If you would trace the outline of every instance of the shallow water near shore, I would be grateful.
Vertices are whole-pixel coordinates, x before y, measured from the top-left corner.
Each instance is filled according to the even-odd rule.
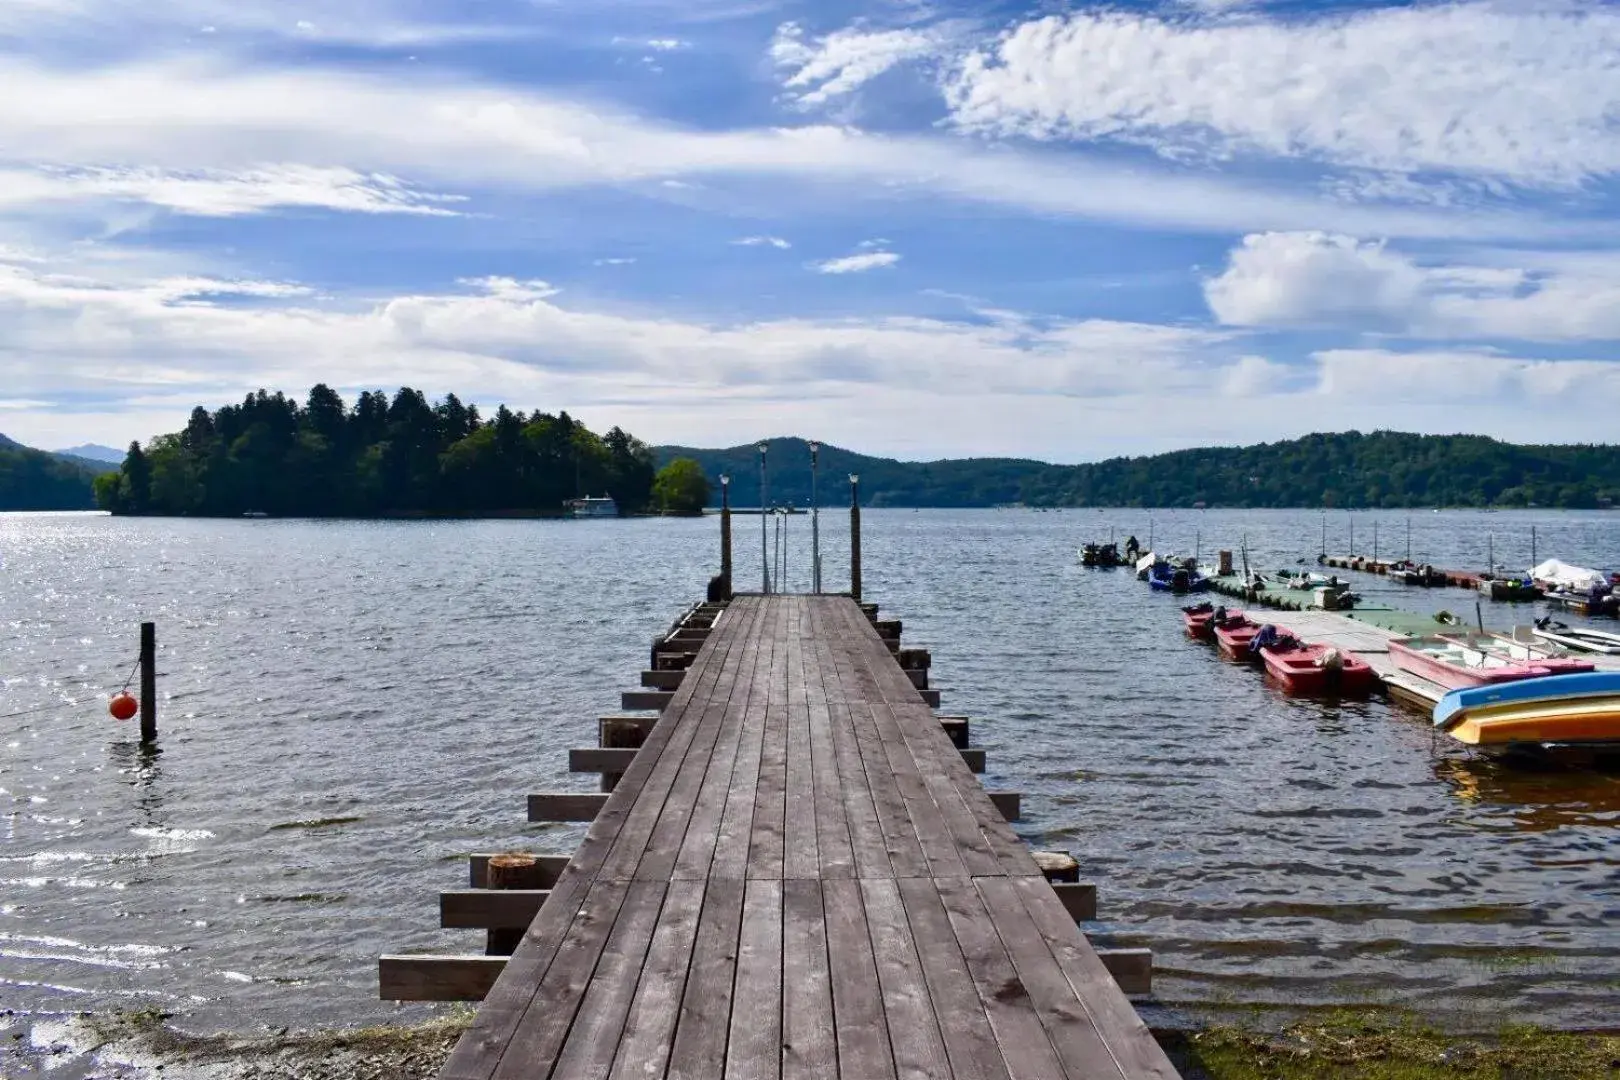
[[[530,790],[593,787],[565,770],[568,747],[586,745],[645,663],[648,641],[702,591],[718,557],[716,520],[393,522],[134,520],[85,515],[0,515],[0,1007],[35,1017],[123,1008],[174,1011],[194,1030],[335,1026],[420,1019],[434,1008],[377,1002],[375,956],[386,951],[479,951],[476,933],[436,929],[438,891],[465,886],[465,853],[509,847],[570,851],[582,828],[525,824],[523,796]],[[986,786],[1025,792],[1022,834],[1039,846],[1073,849],[1100,890],[1098,935],[1157,954],[1155,1024],[1196,1024],[1264,1010],[1393,1004],[1473,1025],[1611,1026],[1620,1006],[1620,770],[1599,763],[1501,764],[1436,743],[1425,718],[1382,700],[1336,705],[1291,701],[1181,634],[1176,599],[1151,593],[1128,573],[1080,568],[1074,549],[1088,540],[1150,535],[1145,511],[885,511],[864,513],[865,589],[932,657],[946,712],[969,714],[989,761]],[[1609,513],[1411,514],[1413,555],[1446,567],[1480,568],[1491,536],[1497,561],[1527,566],[1532,523],[1540,556],[1599,566],[1620,565],[1620,517]],[[1317,513],[1185,511],[1152,515],[1156,546],[1191,553],[1247,543],[1253,566],[1270,569],[1316,555],[1324,517]],[[102,703],[128,676],[141,619],[158,622],[162,752],[145,754]],[[1473,616],[1473,595],[1356,578],[1368,599]],[[1407,515],[1354,515],[1358,551],[1369,551],[1375,519],[1382,557],[1405,555]],[[821,515],[828,587],[847,583],[846,515]],[[758,517],[737,520],[738,587],[758,587]],[[808,585],[808,517],[790,519],[790,587]],[[1540,607],[1485,604],[1487,623],[1526,622]],[[1327,517],[1329,551],[1348,549],[1348,515]]]

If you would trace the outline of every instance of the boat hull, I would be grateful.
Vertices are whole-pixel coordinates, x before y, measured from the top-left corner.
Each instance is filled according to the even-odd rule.
[[[1505,662],[1492,666],[1475,667],[1449,662],[1441,656],[1397,639],[1389,642],[1388,649],[1391,659],[1397,667],[1450,690],[1470,689],[1527,679],[1546,677],[1555,674],[1552,670],[1534,663]]]
[[[1292,648],[1265,648],[1260,651],[1268,673],[1278,680],[1286,692],[1301,696],[1359,696],[1370,692],[1377,683],[1376,674],[1368,664],[1352,655],[1342,653],[1343,667],[1323,667],[1319,660],[1329,651],[1324,645],[1308,645]]]
[[[1251,642],[1261,626],[1235,613],[1228,618],[1227,623],[1213,627],[1213,634],[1222,653],[1232,659],[1247,661],[1253,659],[1250,647]]]
[[[1532,744],[1599,745],[1620,748],[1620,672],[1598,672],[1525,681],[1496,687],[1455,691],[1446,695],[1434,710],[1434,724],[1465,744],[1484,747]]]

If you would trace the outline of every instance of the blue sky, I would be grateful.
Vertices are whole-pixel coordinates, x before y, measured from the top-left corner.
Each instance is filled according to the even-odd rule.
[[[652,441],[721,445],[792,433],[893,456],[1020,455],[1062,461],[1356,427],[1480,432],[1523,441],[1611,440],[1620,396],[1620,9],[1600,4],[1351,5],[1211,0],[1101,5],[735,0],[347,0],[7,0],[0,26],[0,431],[37,446],[124,442],[180,427],[192,404],[220,405],[262,385],[300,394],[323,380],[346,392],[408,384],[489,404],[570,411],[598,428],[617,423]]]

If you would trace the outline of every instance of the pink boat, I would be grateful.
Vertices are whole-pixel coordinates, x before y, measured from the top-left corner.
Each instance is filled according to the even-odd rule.
[[[1448,689],[1462,689],[1553,675],[1577,673],[1594,669],[1589,662],[1563,658],[1533,657],[1513,658],[1484,647],[1477,647],[1469,638],[1440,636],[1394,639],[1388,644],[1389,655],[1397,667]]]
[[[1336,695],[1353,696],[1367,694],[1377,683],[1377,676],[1369,665],[1354,654],[1318,644],[1302,643],[1290,637],[1286,637],[1276,644],[1262,647],[1260,651],[1268,672],[1280,682],[1287,693],[1305,695]]]

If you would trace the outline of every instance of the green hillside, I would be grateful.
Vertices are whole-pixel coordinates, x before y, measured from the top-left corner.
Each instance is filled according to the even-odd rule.
[[[113,466],[27,448],[0,434],[0,511],[31,510],[88,510],[96,507],[92,486],[95,477]]]
[[[1620,447],[1604,445],[1515,445],[1480,436],[1347,432],[1244,447],[1204,448],[1063,467],[1018,459],[966,459],[916,463],[865,456],[823,445],[820,456],[823,506],[847,502],[849,472],[860,474],[863,504],[874,506],[976,507],[1019,502],[1036,506],[1208,506],[1268,508],[1459,506],[1590,508],[1620,503]],[[660,464],[678,455],[696,459],[712,479],[729,471],[735,506],[759,504],[759,454],[750,445],[718,450],[671,447],[655,448]],[[809,450],[801,439],[772,439],[768,448],[770,502],[806,505],[810,499]]]

